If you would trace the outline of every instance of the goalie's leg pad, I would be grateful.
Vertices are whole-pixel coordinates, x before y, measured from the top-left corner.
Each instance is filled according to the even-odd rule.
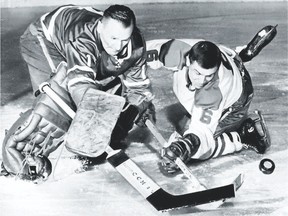
[[[63,140],[63,136],[68,129],[71,121],[63,116],[55,110],[45,104],[38,102],[34,109],[30,109],[21,115],[8,131],[5,136],[2,146],[2,152],[3,164],[7,171],[13,174],[28,174],[28,167],[25,163],[25,156],[30,154],[35,155],[43,155],[48,157],[50,153],[57,149]]]
[[[9,173],[11,172],[15,174],[17,171],[21,169],[21,164],[24,159],[24,157],[21,153],[25,146],[25,143],[9,142],[9,139],[15,135],[19,134],[23,130],[28,127],[28,123],[30,122],[31,118],[32,109],[30,109],[25,112],[20,114],[20,116],[16,121],[5,134],[5,137],[2,144],[2,157],[3,163],[2,165],[7,172]],[[14,159],[11,156],[11,151],[16,152],[19,157]]]
[[[120,96],[114,95],[98,90],[90,88],[84,95],[69,129],[67,133],[66,142],[66,148],[70,151],[74,153],[82,156],[93,157],[97,157],[102,154],[110,143],[111,135],[125,103],[125,98]]]

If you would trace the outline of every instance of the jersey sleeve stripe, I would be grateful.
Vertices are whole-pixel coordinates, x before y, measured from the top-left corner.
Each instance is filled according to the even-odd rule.
[[[147,79],[146,80],[138,82],[128,82],[127,80],[123,80],[124,85],[127,87],[137,87],[146,86],[150,85],[150,81],[151,80]]]
[[[44,33],[45,37],[51,42],[52,42],[51,37],[53,35],[53,31],[55,26],[55,21],[57,17],[63,10],[69,8],[74,7],[76,6],[66,6],[59,8],[57,12],[52,16],[50,21],[48,27],[45,26],[44,21],[44,20],[48,14],[49,13],[44,14],[41,18],[41,23]]]
[[[82,82],[86,83],[90,83],[95,84],[95,81],[92,79],[87,77],[83,77],[84,76],[80,77],[74,78],[70,80],[69,80],[67,85],[69,90],[71,87],[71,86],[75,85],[79,83],[84,83]]]
[[[96,79],[96,72],[94,70],[87,66],[83,66],[75,65],[75,66],[67,70],[67,74],[71,73],[71,72],[76,70],[85,71],[93,73],[94,79]]]
[[[44,34],[46,39],[51,42],[52,42],[52,40],[47,28],[46,27],[44,23],[44,21],[46,17],[49,13],[44,14],[40,19],[41,23],[41,24],[43,31]]]
[[[90,12],[103,16],[103,12],[93,8],[94,7],[84,7],[82,8]]]

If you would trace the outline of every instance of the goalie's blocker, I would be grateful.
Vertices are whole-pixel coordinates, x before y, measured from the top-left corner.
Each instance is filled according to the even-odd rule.
[[[88,157],[92,160],[96,157],[98,157],[104,153],[107,146],[109,145],[113,148],[119,148],[120,141],[126,137],[129,130],[131,130],[135,122],[136,124],[142,121],[147,112],[151,113],[151,102],[143,107],[130,104],[126,102],[125,98],[117,95],[113,95],[102,91],[90,88],[84,95],[69,129],[67,133],[66,142],[66,148],[77,155]]]

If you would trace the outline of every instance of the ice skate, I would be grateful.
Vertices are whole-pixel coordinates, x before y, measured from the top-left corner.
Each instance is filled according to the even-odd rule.
[[[277,33],[276,26],[277,28],[277,25],[273,26],[269,25],[261,29],[248,44],[247,46],[243,47],[243,48],[239,53],[239,55],[243,62],[247,62],[251,60],[260,53],[261,50],[273,40]]]
[[[260,111],[256,110],[255,112],[258,116],[258,118],[254,119],[250,118],[246,119],[242,124],[239,131],[239,134],[241,138],[241,141],[246,149],[252,149],[261,154],[265,153],[267,149],[271,146],[271,142],[267,126],[262,115]]]
[[[9,176],[10,174],[6,169],[3,164],[3,162],[1,163],[0,172],[0,176]]]
[[[76,171],[77,172],[82,172],[91,170],[95,168],[95,166],[97,166],[104,163],[106,159],[107,155],[107,153],[105,152],[99,156],[94,158],[92,157],[81,156],[77,155],[72,158],[72,159],[76,159],[80,161],[82,165],[81,168]]]

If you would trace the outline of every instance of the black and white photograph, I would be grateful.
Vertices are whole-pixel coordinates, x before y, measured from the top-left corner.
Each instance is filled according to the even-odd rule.
[[[1,216],[190,216],[288,216],[288,0],[282,0],[105,0],[50,0],[1,0],[1,44],[0,171],[0,211]]]

